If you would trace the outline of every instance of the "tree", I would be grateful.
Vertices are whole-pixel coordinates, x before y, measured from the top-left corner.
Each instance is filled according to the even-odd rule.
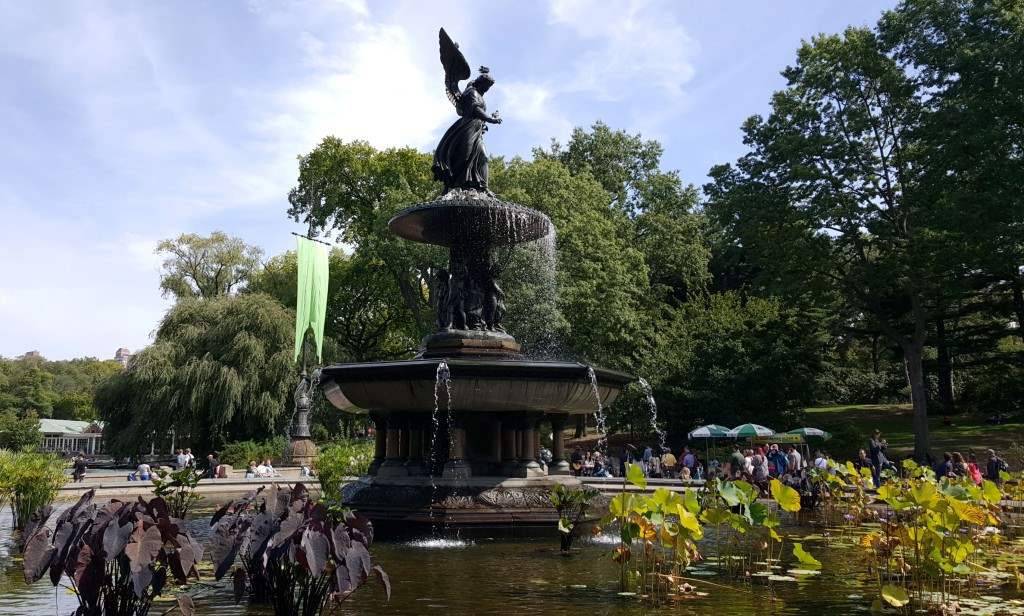
[[[133,456],[173,430],[180,442],[188,442],[200,450],[209,450],[232,440],[263,440],[284,430],[291,412],[290,394],[295,381],[292,348],[294,314],[266,295],[249,294],[208,299],[185,299],[177,303],[161,321],[154,343],[136,355],[128,368],[101,385],[95,402],[106,425],[104,437],[109,452]]]
[[[868,29],[849,29],[841,36],[819,36],[799,48],[796,65],[783,71],[789,86],[773,96],[769,118],[751,117],[744,126],[745,140],[753,149],[733,166],[714,167],[708,187],[709,209],[749,249],[757,251],[760,266],[801,279],[806,271],[829,279],[855,309],[870,315],[880,330],[903,351],[914,410],[915,458],[926,459],[928,448],[927,399],[923,361],[931,314],[929,302],[940,285],[949,283],[951,264],[942,246],[944,237],[939,210],[922,185],[914,156],[914,131],[919,128],[922,109],[916,87],[900,65],[887,55],[877,35]]]
[[[27,413],[24,417],[20,417],[16,412],[9,411],[0,411],[0,449],[8,449],[13,451],[34,450],[42,443],[43,436],[40,430],[39,417],[33,412]]]
[[[236,292],[245,285],[259,265],[262,254],[261,248],[248,245],[239,238],[231,237],[220,231],[215,231],[208,238],[195,234],[183,234],[172,240],[164,240],[159,243],[156,252],[167,256],[163,263],[160,286],[165,296],[169,294],[180,300],[186,298],[211,298]]]

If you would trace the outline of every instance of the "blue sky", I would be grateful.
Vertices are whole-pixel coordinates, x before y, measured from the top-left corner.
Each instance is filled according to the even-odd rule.
[[[875,22],[892,1],[697,2],[644,0],[553,0],[549,2],[454,2],[327,0],[129,2],[0,0],[0,260],[0,355],[11,357],[35,348],[53,360],[81,356],[111,357],[116,347],[143,348],[170,302],[159,295],[157,241],[183,233],[222,230],[276,254],[292,247],[286,196],[296,177],[296,155],[309,151],[324,135],[365,139],[379,147],[410,145],[429,151],[454,115],[444,94],[436,37],[441,24],[459,42],[471,66],[488,65],[498,82],[488,95],[489,109],[499,109],[506,122],[487,133],[491,153],[520,156],[597,119],[663,142],[666,167],[679,169],[684,180],[701,185],[711,165],[732,160],[743,151],[739,126],[748,115],[765,112],[770,94],[784,84],[778,72],[791,62],[802,38]]]

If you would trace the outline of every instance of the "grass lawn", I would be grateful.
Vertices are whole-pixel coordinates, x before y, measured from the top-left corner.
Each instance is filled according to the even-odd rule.
[[[911,454],[913,449],[912,407],[908,404],[898,405],[856,405],[806,408],[808,426],[815,426],[815,420],[830,424],[851,422],[868,436],[877,427],[888,441],[891,457]],[[951,426],[943,426],[941,416],[929,417],[930,445],[932,452],[938,456],[945,451],[958,451],[965,455],[972,449],[980,455],[988,448],[994,448],[1003,455],[1010,445],[1016,443],[1024,444],[1024,423],[1009,423],[998,425],[990,425],[975,417],[954,415]]]

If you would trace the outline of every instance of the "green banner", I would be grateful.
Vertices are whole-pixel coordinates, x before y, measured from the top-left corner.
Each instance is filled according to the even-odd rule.
[[[769,443],[782,444],[800,444],[805,442],[803,436],[794,434],[787,434],[783,433],[770,436],[760,436],[751,438],[751,443],[758,444],[765,444]]]
[[[329,278],[328,273],[329,268],[328,253],[325,246],[303,237],[298,237],[297,257],[298,263],[298,275],[295,336],[295,360],[299,358],[306,331],[311,327],[314,333],[318,361],[322,360],[322,350]]]

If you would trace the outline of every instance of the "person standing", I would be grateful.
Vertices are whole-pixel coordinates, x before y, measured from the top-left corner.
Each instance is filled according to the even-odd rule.
[[[694,476],[695,467],[696,463],[696,456],[687,446],[684,450],[682,457],[682,465],[690,470],[691,476]]]
[[[787,467],[792,473],[797,473],[806,466],[801,454],[799,452],[793,445],[788,445],[786,454],[787,460]]]
[[[667,478],[675,478],[677,467],[677,460],[671,450],[666,450],[661,459],[663,475]]]
[[[219,459],[217,458],[215,452],[207,455],[207,462],[208,466],[206,474],[207,478],[213,479],[217,477],[217,471],[220,464]]]
[[[649,476],[650,472],[651,460],[653,456],[653,451],[649,444],[644,449],[642,456],[642,466],[645,476]]]
[[[935,467],[934,471],[937,479],[939,479],[952,476],[953,467],[952,456],[949,452],[944,452],[943,457],[943,461]]]
[[[183,449],[177,449],[176,452],[175,463],[175,467],[177,471],[183,470],[186,466],[188,458],[185,454]]]
[[[881,430],[875,429],[869,443],[869,457],[872,469],[873,482],[876,488],[880,486],[880,474],[883,469],[887,467],[888,463],[886,455],[887,445],[887,441],[881,438]]]
[[[195,457],[192,453],[191,448],[185,448],[184,454],[186,458],[185,463],[185,467],[195,468],[196,464],[195,461]]]
[[[77,483],[83,482],[86,473],[87,467],[86,461],[83,455],[77,454],[73,461],[73,474],[74,482]]]
[[[728,474],[730,478],[738,478],[741,476],[744,469],[744,456],[739,446],[736,444],[730,457],[729,464]]]
[[[986,466],[986,478],[992,481],[998,486],[1002,486],[1002,479],[999,472],[1005,472],[1009,470],[1008,464],[1003,459],[999,457],[993,449],[987,449],[988,460]]]

